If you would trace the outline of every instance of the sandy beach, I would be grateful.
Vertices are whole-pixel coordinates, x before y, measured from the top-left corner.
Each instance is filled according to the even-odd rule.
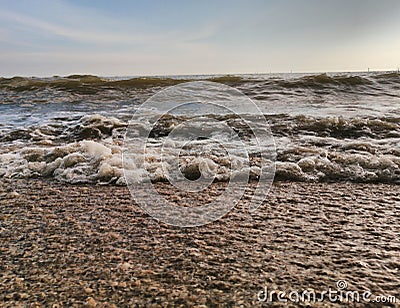
[[[278,182],[274,184],[266,201],[255,213],[250,214],[245,210],[247,199],[243,199],[236,208],[220,220],[205,226],[193,228],[178,228],[159,223],[142,211],[133,201],[126,187],[93,185],[63,185],[55,181],[32,180],[2,180],[0,188],[0,253],[1,257],[0,302],[1,307],[54,307],[67,306],[78,307],[85,305],[90,307],[175,306],[242,306],[249,307],[262,304],[256,295],[266,287],[270,290],[292,291],[313,290],[318,294],[336,286],[337,280],[345,280],[348,285],[347,290],[370,291],[373,298],[380,295],[400,297],[400,280],[398,271],[400,266],[399,213],[400,206],[399,187],[395,185],[381,184]],[[346,306],[350,303],[333,303],[326,300],[311,306]],[[363,302],[356,305],[375,307],[380,304]],[[168,184],[158,183],[158,190],[168,190]],[[220,185],[214,183],[210,189],[218,190]],[[283,305],[275,299],[272,305]],[[396,306],[388,303],[382,306]]]

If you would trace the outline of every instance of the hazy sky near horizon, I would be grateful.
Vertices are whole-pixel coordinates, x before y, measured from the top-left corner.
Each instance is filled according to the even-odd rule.
[[[65,0],[0,0],[0,76],[41,76],[64,75],[75,73],[93,74],[106,76],[161,75],[229,73],[307,72],[365,70],[369,67],[373,70],[391,70],[400,67],[400,1],[396,0],[291,0],[245,0],[168,1],[158,0],[153,1]]]

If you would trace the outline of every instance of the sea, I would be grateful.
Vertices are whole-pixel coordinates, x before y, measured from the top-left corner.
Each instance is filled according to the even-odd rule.
[[[244,172],[249,175],[249,181],[259,179],[263,171],[262,154],[267,151],[268,166],[273,165],[273,180],[278,181],[331,182],[343,181],[400,184],[400,74],[396,72],[342,72],[344,73],[214,75],[131,77],[106,77],[87,75],[56,76],[47,78],[31,77],[0,78],[0,178],[39,178],[73,184],[94,183],[109,185],[126,185],[127,168],[132,180],[139,182],[149,178],[152,182],[168,181],[172,169],[179,169],[186,178],[194,180],[203,174],[212,173],[214,181],[226,182]],[[233,89],[250,100],[256,107],[268,134],[260,137],[262,146],[254,145],[255,134],[246,122],[249,118],[245,108],[229,111],[209,108],[201,114],[198,104],[185,104],[185,113],[166,112],[162,100],[143,113],[143,106],[157,94],[176,89],[187,83],[213,88],[219,84]],[[189,120],[207,131],[205,136],[179,142],[169,137],[175,129]],[[147,150],[146,156],[140,151],[135,152],[136,142],[126,143],[127,132],[138,125],[150,126],[147,135],[141,136]],[[162,151],[166,143],[170,149],[177,148],[175,163],[163,160]],[[227,126],[239,137],[233,141],[223,131]],[[129,148],[131,163],[123,162],[123,154]],[[132,123],[139,109],[143,116]],[[244,155],[229,155],[236,152]],[[204,91],[202,97],[209,95]]]

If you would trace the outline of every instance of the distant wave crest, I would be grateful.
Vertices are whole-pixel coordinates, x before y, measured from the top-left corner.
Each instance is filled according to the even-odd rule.
[[[335,75],[325,74],[307,75],[288,79],[276,77],[266,78],[264,77],[260,79],[255,75],[241,75],[243,76],[230,75],[211,77],[200,77],[195,79],[188,77],[139,77],[124,79],[118,79],[108,78],[90,75],[72,75],[64,77],[57,76],[49,78],[25,77],[0,78],[0,89],[20,92],[48,88],[85,94],[94,94],[101,90],[111,89],[122,90],[131,88],[134,89],[171,86],[181,83],[200,79],[222,83],[235,86],[248,83],[257,85],[259,83],[272,86],[290,89],[297,88],[309,88],[314,89],[325,88],[369,86],[373,86],[380,83],[384,84],[391,83],[400,84],[400,74],[397,72],[389,72],[387,73],[375,73],[367,76],[353,75]]]

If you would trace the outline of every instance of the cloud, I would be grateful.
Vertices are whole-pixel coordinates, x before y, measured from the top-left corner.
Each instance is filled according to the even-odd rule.
[[[126,74],[130,75],[143,74],[221,73],[306,70],[352,69],[368,66],[387,67],[397,60],[395,54],[384,51],[394,49],[398,51],[397,34],[400,28],[399,19],[393,17],[399,12],[400,2],[385,0],[380,2],[343,0],[321,2],[317,0],[287,1],[226,1],[193,3],[172,1],[167,3],[161,2],[136,1],[129,4],[105,2],[71,2],[56,0],[39,0],[35,1],[21,0],[0,3],[0,74],[25,74],[48,75],[72,72],[84,72],[111,75]]]
[[[75,16],[69,20],[64,20],[64,15],[59,18],[57,16],[47,17],[36,17],[22,13],[5,9],[0,11],[0,18],[10,37],[14,38],[8,42],[15,44],[30,42],[32,47],[36,43],[36,47],[43,46],[47,49],[57,49],[57,46],[63,46],[63,48],[74,47],[78,50],[85,48],[91,48],[94,52],[98,52],[93,45],[98,45],[108,50],[120,50],[125,48],[150,49],[157,49],[159,53],[161,48],[168,50],[172,47],[177,48],[185,48],[192,44],[198,44],[199,41],[205,40],[216,32],[217,28],[215,24],[208,23],[194,31],[183,27],[182,29],[164,29],[163,31],[143,30],[146,26],[137,24],[133,20],[114,20],[112,24],[110,19],[96,12],[92,12],[90,15],[86,16],[78,9],[72,6],[65,6],[63,3],[62,10],[68,12],[66,15],[71,16]]]
[[[84,30],[74,27],[56,24],[41,20],[28,16],[9,11],[3,11],[0,12],[0,16],[3,20],[7,20],[8,22],[20,24],[26,26],[31,31],[34,29],[43,31],[53,35],[63,37],[75,41],[99,43],[105,44],[133,42],[148,42],[160,37],[149,37],[149,34],[143,35],[134,33],[130,34],[118,33],[94,30]]]

